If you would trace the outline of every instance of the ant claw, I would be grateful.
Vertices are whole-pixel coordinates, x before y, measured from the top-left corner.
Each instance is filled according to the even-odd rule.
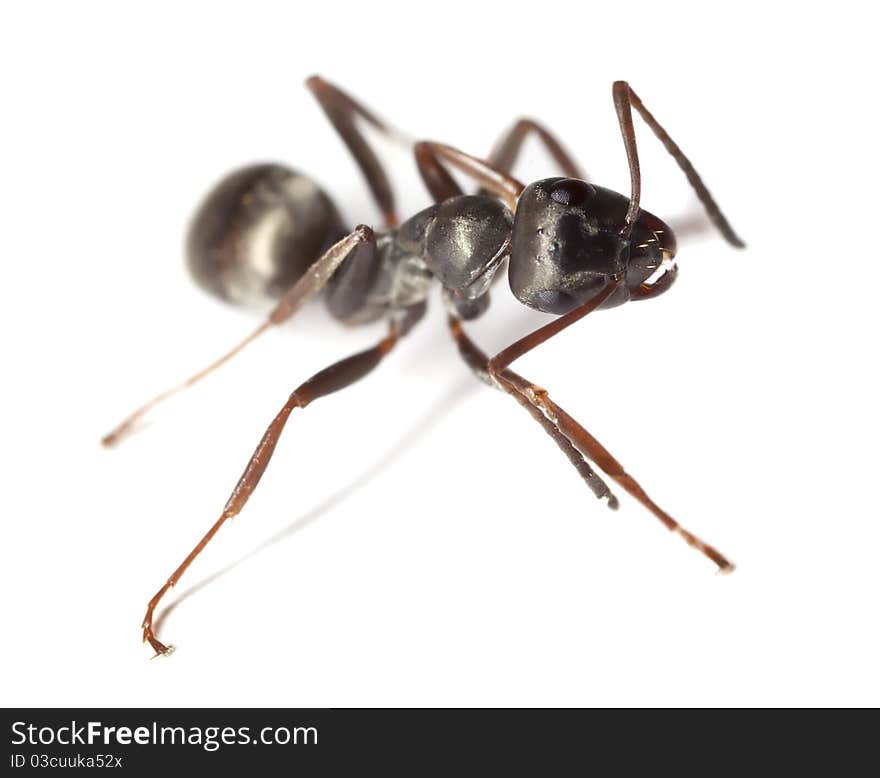
[[[175,652],[176,648],[174,645],[170,645],[160,648],[156,648],[156,652],[151,659],[155,659],[159,657],[165,657],[169,656]]]

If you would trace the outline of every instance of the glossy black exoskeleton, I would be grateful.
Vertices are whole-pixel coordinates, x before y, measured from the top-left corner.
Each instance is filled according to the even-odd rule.
[[[509,369],[513,362],[592,311],[652,297],[668,290],[676,276],[674,233],[665,222],[640,207],[641,178],[632,117],[634,107],[680,166],[715,224],[731,245],[743,246],[687,158],[624,81],[613,84],[614,101],[630,169],[631,189],[629,197],[589,182],[553,135],[537,122],[521,119],[503,137],[486,161],[446,145],[424,141],[413,145],[417,165],[435,203],[401,222],[386,173],[355,122],[363,121],[390,137],[396,133],[361,104],[322,79],[313,76],[307,83],[360,166],[384,219],[378,230],[362,225],[348,232],[328,194],[309,177],[278,164],[251,165],[230,175],[211,191],[193,220],[187,243],[189,267],[201,287],[230,301],[243,302],[274,298],[277,302],[266,320],[243,342],[202,371],[139,408],[103,440],[107,446],[117,442],[155,403],[201,379],[270,327],[289,320],[306,301],[322,292],[332,317],[350,325],[382,318],[389,320],[389,333],[372,347],[330,365],[296,388],[271,422],[216,522],[149,602],[142,635],[160,655],[171,651],[154,636],[153,615],[158,603],[223,524],[242,509],[261,478],[291,413],[368,375],[424,315],[431,287],[440,286],[449,312],[449,330],[463,359],[482,379],[513,397],[547,432],[596,496],[616,508],[617,500],[594,468],[594,464],[685,540],[726,572],[734,567],[721,553],[695,536],[659,507],[601,444],[538,385]],[[489,291],[507,261],[510,289],[521,303],[557,317],[489,359],[464,332],[463,321],[483,315],[489,307]],[[542,141],[565,174],[523,185],[510,175],[524,138],[532,133]],[[478,181],[480,193],[466,195],[449,171],[453,170]]]

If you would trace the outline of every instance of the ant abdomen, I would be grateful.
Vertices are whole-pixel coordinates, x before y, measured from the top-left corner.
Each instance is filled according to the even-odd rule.
[[[339,213],[329,196],[308,176],[278,164],[266,163],[243,167],[223,178],[207,195],[193,217],[186,241],[187,264],[196,282],[208,292],[234,303],[257,304],[282,295],[328,247],[347,232]]]

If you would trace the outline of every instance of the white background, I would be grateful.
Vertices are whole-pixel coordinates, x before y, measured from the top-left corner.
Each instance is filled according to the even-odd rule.
[[[0,702],[9,705],[877,705],[880,701],[878,657],[877,332],[877,176],[873,22],[859,17],[864,4],[740,4],[737,9],[669,3],[590,4],[557,3],[315,4],[9,3],[0,16],[0,229],[3,265],[2,576]],[[724,578],[625,494],[615,515],[595,501],[546,436],[513,401],[476,382],[456,357],[435,296],[430,317],[378,372],[356,387],[296,413],[257,494],[168,595],[160,636],[179,646],[175,656],[153,662],[138,633],[146,602],[218,514],[263,429],[293,387],[325,364],[374,342],[382,326],[346,332],[316,305],[193,392],[152,414],[151,425],[114,452],[100,449],[98,438],[135,405],[219,354],[259,320],[198,292],[186,276],[180,244],[193,206],[220,175],[245,162],[277,159],[309,172],[331,190],[351,223],[378,220],[354,165],[301,82],[313,71],[335,80],[406,131],[483,154],[514,117],[533,114],[555,129],[597,182],[627,192],[627,168],[611,101],[611,81],[625,77],[690,156],[749,247],[738,253],[709,229],[681,240],[679,282],[664,298],[591,316],[517,364],[603,441],[663,506],[737,562],[738,572]],[[645,207],[677,224],[703,219],[679,170],[640,124]],[[547,319],[517,304],[500,284],[490,313],[471,330],[487,349],[499,349]],[[383,145],[405,212],[429,202],[405,153]],[[544,153],[530,144],[519,175],[527,180],[556,174]]]

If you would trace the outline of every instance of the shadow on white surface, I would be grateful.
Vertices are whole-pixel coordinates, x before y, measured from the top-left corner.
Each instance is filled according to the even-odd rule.
[[[387,450],[385,454],[353,480],[303,515],[297,518],[269,538],[234,561],[189,587],[159,613],[154,622],[154,629],[158,633],[168,616],[181,604],[210,584],[233,570],[257,557],[264,551],[288,539],[320,519],[336,507],[355,496],[359,491],[376,477],[391,467],[426,438],[441,421],[453,412],[455,408],[481,384],[472,378],[458,382],[445,396],[430,407],[414,425],[408,433]]]

